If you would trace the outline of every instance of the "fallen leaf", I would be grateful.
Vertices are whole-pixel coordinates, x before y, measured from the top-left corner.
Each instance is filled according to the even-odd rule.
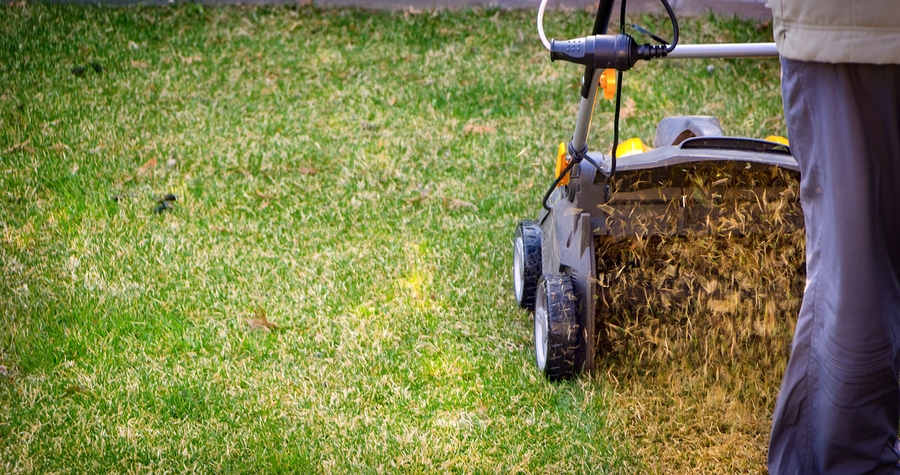
[[[145,175],[150,171],[157,165],[157,161],[156,157],[152,157],[152,158],[146,161],[141,167],[136,170],[136,175]]]
[[[271,194],[264,193],[260,190],[256,190],[255,193],[260,199],[265,200],[271,200],[275,198],[275,196]]]
[[[455,210],[463,208],[467,208],[475,210],[479,209],[475,204],[462,200],[453,198],[449,200],[448,206],[450,210]]]
[[[135,68],[142,69],[146,68],[148,66],[146,62],[145,61],[135,60],[131,60],[131,66]]]
[[[463,131],[466,134],[477,134],[481,135],[486,134],[492,134],[496,132],[496,128],[492,126],[488,125],[478,124],[465,124]]]
[[[5,149],[3,153],[11,153],[18,150],[22,149],[30,153],[34,152],[34,149],[31,147],[29,145],[31,139],[30,138],[22,142],[17,143],[6,149]]]
[[[251,329],[264,328],[271,331],[276,329],[277,325],[274,323],[269,321],[264,310],[259,309],[255,311],[255,317],[247,321]]]

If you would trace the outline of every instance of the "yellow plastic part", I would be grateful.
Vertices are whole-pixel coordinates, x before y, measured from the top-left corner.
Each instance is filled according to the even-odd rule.
[[[653,149],[644,144],[640,138],[631,138],[620,143],[616,148],[616,156],[619,158],[646,152]]]
[[[782,136],[771,135],[767,137],[764,140],[777,143],[784,145],[789,145],[788,139]]]
[[[617,75],[615,69],[606,69],[601,73],[599,85],[603,92],[604,99],[610,100],[615,98],[617,82]]]
[[[568,164],[567,153],[567,147],[564,141],[559,144],[558,150],[555,175],[556,177],[560,176],[565,168]],[[569,176],[568,174],[560,180],[557,186],[563,186],[569,184]]]

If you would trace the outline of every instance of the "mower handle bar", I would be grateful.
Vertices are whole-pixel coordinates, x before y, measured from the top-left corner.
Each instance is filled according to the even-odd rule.
[[[664,58],[677,59],[749,58],[752,57],[778,57],[778,52],[775,43],[722,43],[720,44],[679,44]]]
[[[778,53],[774,43],[749,43],[745,44],[735,43],[690,45],[640,44],[635,42],[634,38],[626,34],[608,35],[603,34],[565,40],[552,40],[549,47],[551,61],[561,60],[601,69],[613,68],[619,71],[627,71],[639,61],[665,57],[676,58],[716,58],[777,57]]]

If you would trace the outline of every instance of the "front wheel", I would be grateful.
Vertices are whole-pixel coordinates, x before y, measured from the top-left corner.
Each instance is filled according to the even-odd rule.
[[[523,221],[517,226],[514,241],[513,271],[514,291],[517,304],[522,308],[530,310],[535,309],[535,293],[538,281],[542,272],[541,235],[540,227],[536,221]]]
[[[547,274],[542,277],[537,286],[535,301],[534,326],[535,354],[538,368],[551,380],[569,379],[575,375],[575,356],[578,349],[577,299],[573,290],[572,277],[562,274]]]

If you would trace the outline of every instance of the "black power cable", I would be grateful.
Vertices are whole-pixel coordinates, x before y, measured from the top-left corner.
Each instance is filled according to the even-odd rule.
[[[617,69],[616,92],[616,97],[613,130],[613,142],[611,154],[611,162],[610,175],[608,181],[615,185],[614,179],[617,165],[617,150],[619,139],[619,127],[622,83],[623,81],[623,72]],[[626,0],[621,0],[620,15],[620,34],[624,34],[625,24]]]
[[[616,94],[616,100],[614,116],[613,133],[613,144],[611,154],[610,176],[608,180],[614,187],[615,183],[614,179],[617,165],[617,149],[619,141],[619,128],[622,82],[623,84],[623,71],[617,69]],[[667,0],[660,0],[667,11],[673,28],[673,41],[666,48],[666,54],[671,53],[677,44],[679,36],[679,27],[673,11]],[[620,34],[624,34],[626,24],[625,22],[626,0],[622,0],[620,12]],[[658,41],[662,42],[659,37],[650,33],[636,25],[631,25],[639,31],[643,32]]]
[[[678,42],[679,38],[679,29],[677,21],[673,10],[671,6],[667,0],[660,0],[666,10],[673,28],[673,40],[666,50],[667,53],[671,53],[675,48]]]

